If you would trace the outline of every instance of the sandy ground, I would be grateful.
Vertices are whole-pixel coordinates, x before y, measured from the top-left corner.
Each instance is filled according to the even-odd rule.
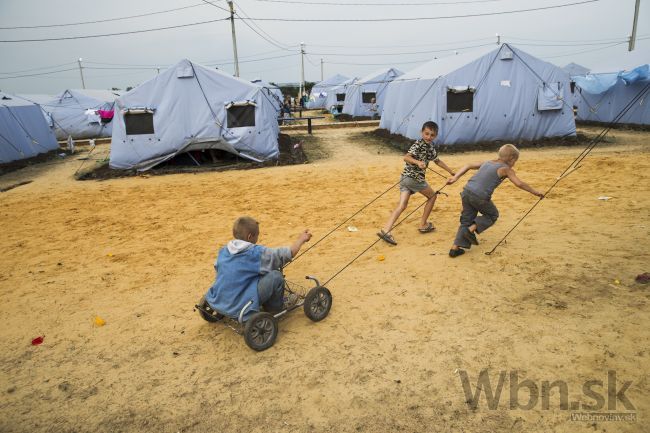
[[[462,182],[446,189],[450,197],[441,196],[432,215],[438,231],[423,236],[416,231],[420,211],[395,230],[398,247],[378,244],[329,284],[335,300],[329,318],[313,324],[299,310],[282,322],[276,345],[263,353],[252,352],[241,337],[222,325],[203,322],[192,307],[214,280],[213,262],[218,248],[229,240],[232,220],[247,213],[261,220],[261,243],[273,246],[288,244],[302,228],[309,227],[317,238],[396,181],[402,169],[401,155],[360,137],[358,129],[317,132],[327,158],[309,164],[251,170],[78,182],[71,177],[81,161],[70,159],[24,169],[0,178],[0,187],[30,179],[34,182],[0,194],[3,257],[0,263],[0,345],[0,431],[5,432],[307,432],[390,431],[643,432],[650,423],[650,287],[634,283],[635,275],[650,271],[650,134],[615,131],[612,142],[595,150],[582,167],[561,183],[492,256],[484,255],[536,200],[506,182],[493,197],[503,215],[493,228],[478,237],[482,244],[456,260],[446,256],[458,223]],[[582,393],[583,382],[607,379],[607,370],[616,371],[619,390],[627,380],[632,382],[625,394],[636,409],[637,422],[570,421],[570,410],[560,410],[557,389],[552,390],[550,408],[509,409],[509,379],[505,380],[498,408],[489,410],[483,395],[474,411],[467,404],[459,374],[466,370],[474,387],[482,369],[488,369],[494,390],[500,371],[518,371],[519,380],[567,382],[570,400],[592,405],[594,400]],[[288,279],[301,282],[307,273],[327,279],[376,239],[375,234],[398,199],[395,190],[351,222],[359,232],[339,231],[286,270]],[[573,148],[525,150],[516,168],[522,178],[545,189],[581,149]],[[441,156],[452,167],[491,157],[491,152]],[[31,339],[45,334],[44,344],[32,347]],[[102,328],[92,324],[96,314],[107,321]],[[521,389],[518,400],[525,406],[528,390]],[[441,180],[429,174],[432,185],[441,185]],[[408,209],[422,202],[417,196]]]

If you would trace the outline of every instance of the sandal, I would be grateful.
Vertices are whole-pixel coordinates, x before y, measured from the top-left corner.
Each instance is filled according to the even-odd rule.
[[[435,228],[431,222],[428,222],[426,227],[424,228],[420,228],[418,229],[421,234],[422,232],[422,234],[431,232],[435,230]]]
[[[389,233],[387,233],[382,230],[380,230],[377,234],[378,237],[388,243],[392,245],[397,245],[397,243],[394,239],[392,235]]]

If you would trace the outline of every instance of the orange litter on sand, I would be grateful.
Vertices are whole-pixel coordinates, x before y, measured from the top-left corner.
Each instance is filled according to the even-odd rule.
[[[44,334],[43,336],[39,336],[33,339],[31,342],[32,345],[35,346],[42,344],[44,340]]]
[[[98,316],[97,315],[94,319],[94,324],[99,327],[104,326],[106,323],[106,321],[100,317]]]
[[[378,261],[383,261],[385,260],[385,256],[383,255],[378,255],[377,258]]]

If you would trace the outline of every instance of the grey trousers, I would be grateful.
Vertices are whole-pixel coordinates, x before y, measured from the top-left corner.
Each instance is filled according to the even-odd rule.
[[[274,312],[282,311],[283,305],[284,281],[281,271],[273,270],[264,275],[259,279],[257,287],[259,299],[259,303],[263,306],[265,311]]]
[[[477,227],[476,233],[481,233],[494,224],[497,220],[499,216],[498,210],[492,201],[481,198],[469,191],[465,190],[461,193],[463,207],[460,218],[460,226],[457,232],[454,244],[460,247],[466,248],[470,248],[471,243],[462,235],[468,227],[475,223]],[[481,215],[477,216],[479,212]]]

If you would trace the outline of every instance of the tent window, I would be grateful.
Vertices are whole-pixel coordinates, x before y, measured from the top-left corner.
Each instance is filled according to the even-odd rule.
[[[447,113],[462,112],[473,112],[473,102],[474,92],[468,90],[460,92],[449,89],[447,92]]]
[[[570,91],[573,95],[575,93],[575,89],[576,85],[575,81],[571,81],[570,84]]]
[[[126,135],[137,135],[154,134],[153,113],[147,112],[141,113],[125,113],[124,118],[126,130]]]
[[[255,105],[231,105],[227,110],[227,128],[246,127],[255,127]]]
[[[336,101],[339,102],[344,102],[345,98],[345,93],[337,93],[336,96]]]
[[[372,103],[372,99],[376,99],[376,92],[362,92],[362,102],[365,103]]]

